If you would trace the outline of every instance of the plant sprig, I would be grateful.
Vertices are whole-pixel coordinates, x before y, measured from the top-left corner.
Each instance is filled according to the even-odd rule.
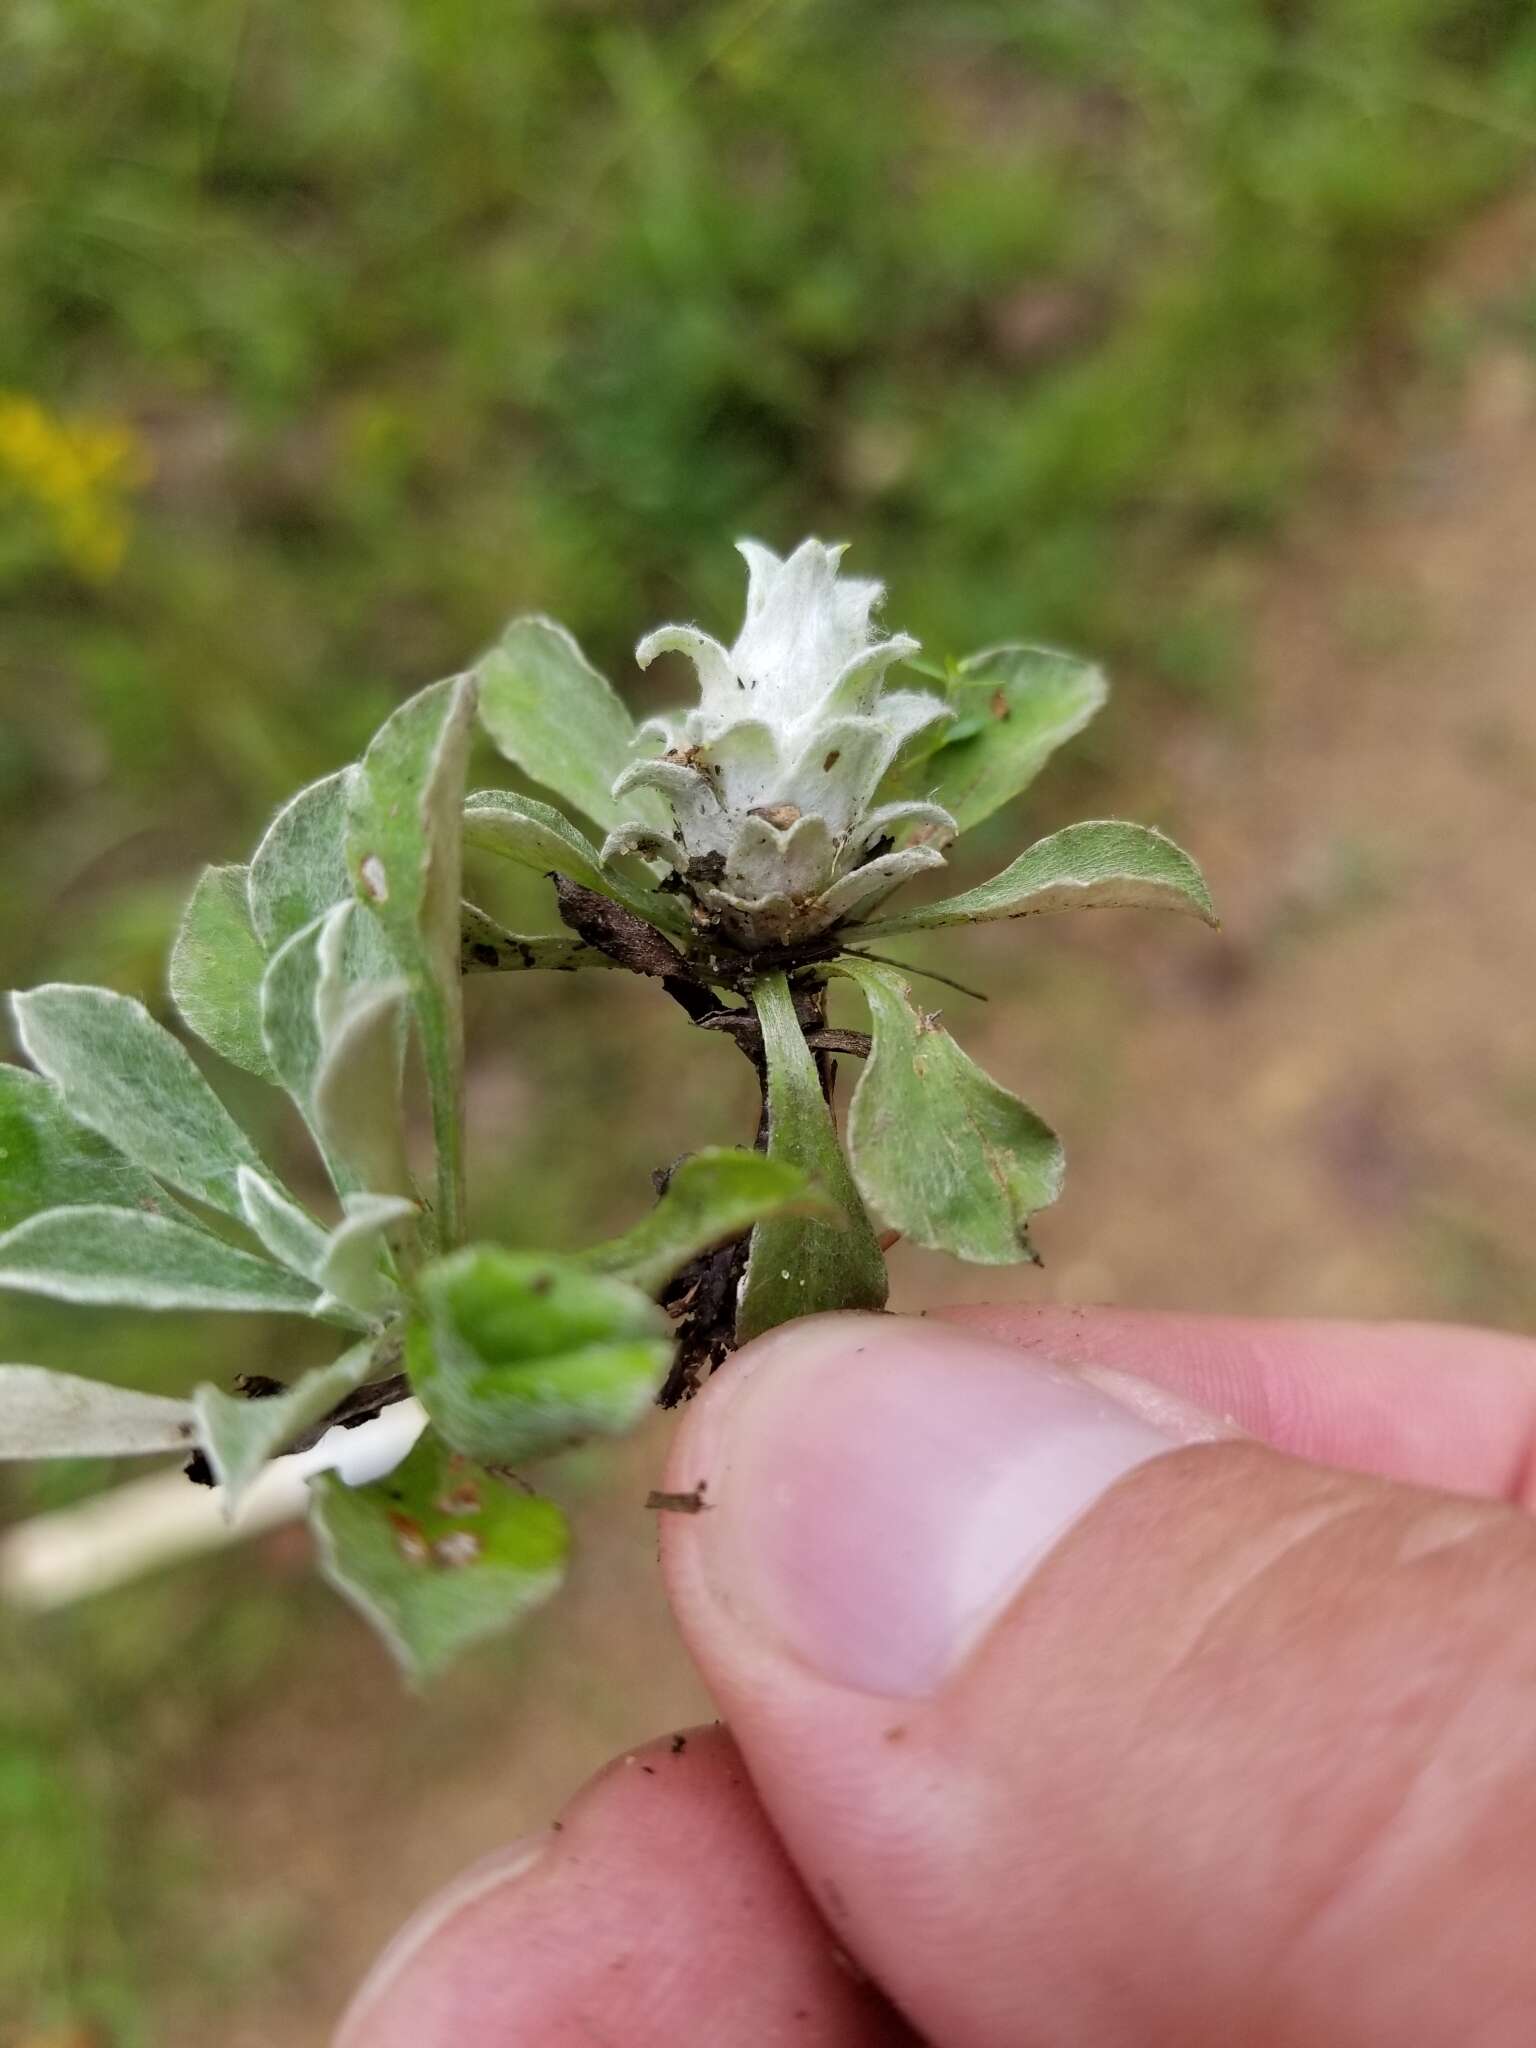
[[[18,1040],[34,1071],[0,1065],[0,1285],[85,1303],[296,1315],[337,1325],[349,1341],[336,1360],[286,1383],[200,1388],[180,1403],[26,1365],[0,1367],[0,1457],[187,1452],[234,1512],[267,1463],[413,1393],[428,1419],[416,1447],[394,1474],[355,1489],[326,1473],[311,1490],[322,1567],[418,1677],[549,1597],[569,1542],[560,1510],[525,1487],[524,1468],[582,1439],[627,1431],[655,1399],[682,1399],[737,1343],[804,1312],[884,1304],[880,1223],[917,1243],[987,1264],[1030,1258],[1029,1217],[1060,1191],[1062,1147],[1041,1118],[978,1069],[870,942],[942,925],[1117,905],[1176,909],[1214,922],[1199,870],[1160,832],[1114,820],[1072,826],[1034,844],[988,884],[902,912],[885,906],[904,882],[941,868],[955,835],[1011,799],[1104,702],[1099,672],[1055,651],[1009,645],[916,676],[939,690],[886,687],[917,643],[873,632],[878,586],[841,579],[837,551],[809,541],[785,561],[750,543],[747,624],[730,650],[689,626],[650,635],[639,654],[683,651],[701,675],[700,706],[641,728],[563,628],[520,619],[474,671],[426,688],[393,713],[358,763],[303,790],[278,814],[247,865],[208,868],[192,894],[172,955],[169,986],[185,1024],[218,1055],[287,1093],[308,1126],[334,1192],[322,1215],[284,1185],[177,1038],[128,996],[54,984],[12,998]],[[762,1108],[752,1150],[703,1151],[673,1169],[652,1212],[623,1237],[572,1258],[471,1242],[465,1203],[464,973],[625,970],[656,983],[701,1029],[732,1039],[759,1075]],[[552,877],[563,933],[518,935],[462,899],[466,844]],[[512,762],[605,834],[600,845],[554,805],[509,791],[464,792],[476,719]],[[406,1102],[412,1040],[425,1078],[432,1142],[427,1172],[412,1158]],[[832,1028],[826,1010],[829,979],[845,978],[869,1005],[869,1033]],[[864,1061],[841,1139],[833,1111],[839,1054]]]

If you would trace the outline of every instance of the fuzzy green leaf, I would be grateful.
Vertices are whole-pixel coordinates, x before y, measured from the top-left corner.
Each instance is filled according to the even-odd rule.
[[[267,1177],[248,1168],[241,1168],[238,1179],[245,1221],[269,1254],[287,1268],[315,1282],[327,1248],[327,1233],[302,1207]]]
[[[351,903],[333,907],[284,941],[269,961],[260,994],[263,1040],[271,1063],[283,1085],[307,1118],[311,1118],[314,1080],[323,1050],[318,1000],[323,968],[322,945],[327,935],[353,916]]]
[[[1026,789],[1058,747],[1083,729],[1107,700],[1108,686],[1101,669],[1056,649],[1011,643],[979,652],[960,662],[947,683],[947,700],[955,715],[949,725],[931,728],[932,743],[902,761],[881,799],[927,798],[951,813],[963,833]]]
[[[411,990],[428,1082],[438,1162],[438,1219],[444,1243],[456,1243],[462,1234],[464,1203],[462,1136],[463,1049],[459,927],[464,784],[476,697],[475,679],[461,676],[432,686],[410,699],[380,728],[365,756],[348,804],[347,863],[358,895],[382,925]]]
[[[207,867],[184,912],[170,960],[168,989],[180,1013],[192,1030],[225,1059],[264,1080],[276,1079],[261,1036],[260,987],[267,959],[251,920],[247,888],[248,871],[242,866]]]
[[[368,1379],[373,1363],[375,1345],[370,1341],[358,1344],[329,1366],[309,1372],[282,1393],[255,1400],[235,1397],[208,1383],[195,1388],[191,1404],[199,1442],[224,1493],[224,1509],[232,1518],[250,1486],[268,1462],[304,1431],[324,1418],[343,1398]]]
[[[53,983],[12,998],[22,1047],[37,1067],[59,1087],[67,1111],[149,1172],[236,1218],[244,1217],[236,1179],[241,1164],[262,1170],[262,1162],[247,1137],[224,1108],[181,1044],[159,1025],[136,1000],[102,989]]]
[[[417,1278],[421,1318],[408,1335],[407,1360],[413,1383],[430,1416],[453,1447],[497,1465],[521,1464],[593,1435],[618,1434],[632,1426],[644,1412],[669,1365],[672,1350],[668,1320],[647,1298],[620,1280],[590,1274],[573,1260],[476,1245],[429,1266]]]
[[[673,1171],[663,1195],[643,1221],[622,1237],[584,1252],[580,1262],[591,1269],[623,1279],[652,1296],[676,1273],[702,1253],[731,1240],[769,1216],[795,1214],[837,1220],[836,1208],[814,1193],[804,1173],[784,1160],[741,1149],[705,1149],[689,1157]]]
[[[301,1277],[173,1218],[101,1206],[83,1206],[42,1212],[0,1237],[0,1286],[79,1303],[145,1308],[317,1313],[321,1301],[316,1289]]]
[[[514,620],[479,665],[481,722],[502,754],[531,778],[608,830],[633,817],[661,825],[666,812],[649,792],[635,792],[618,803],[611,794],[613,784],[631,761],[634,727],[630,714],[610,684],[589,664],[573,637],[561,626],[545,618],[527,617]]]
[[[359,771],[351,765],[303,789],[279,811],[253,855],[248,875],[248,895],[253,926],[263,948],[270,954],[318,916],[353,893],[344,853],[348,795]]]
[[[371,1186],[390,1192],[407,1192],[401,1100],[405,984],[401,977],[373,981],[383,956],[383,936],[376,922],[351,898],[335,905],[287,940],[271,958],[261,991],[263,1035],[273,1066],[314,1132],[336,1188],[345,1194]]]
[[[470,793],[465,805],[464,832],[466,845],[509,859],[542,875],[559,873],[601,893],[613,895],[614,883],[601,866],[598,849],[556,809],[538,800],[502,790],[488,789]]]
[[[353,986],[332,1009],[322,986],[319,998],[321,1009],[330,1009],[321,1059],[313,1083],[311,1101],[315,1127],[326,1153],[338,1162],[347,1193],[368,1191],[414,1201],[415,1194],[408,1160],[402,1094],[402,1057],[409,990],[402,980]]]
[[[512,861],[544,876],[559,874],[626,906],[658,927],[676,931],[685,927],[686,919],[672,899],[629,878],[619,864],[604,867],[598,849],[557,810],[532,798],[497,790],[481,790],[468,797],[464,818],[465,845]]]
[[[327,1239],[323,1260],[316,1276],[326,1292],[367,1318],[377,1318],[399,1302],[399,1289],[382,1267],[386,1248],[403,1235],[410,1242],[420,1213],[415,1201],[391,1195],[359,1193],[345,1197],[346,1216]]]
[[[874,1041],[848,1112],[848,1147],[859,1186],[878,1214],[913,1243],[978,1263],[1001,1264],[1034,1258],[1026,1233],[1029,1215],[1058,1198],[1064,1170],[1063,1151],[1054,1133],[1032,1110],[992,1080],[963,1053],[937,1018],[918,1009],[902,976],[891,968],[844,959],[837,968],[860,985],[870,1005]]]
[[[103,1139],[70,1117],[58,1088],[40,1076],[15,1065],[0,1063],[0,1231],[44,1210],[87,1204],[154,1211],[176,1206],[150,1175],[132,1164]]]
[[[408,1675],[420,1684],[474,1643],[511,1626],[555,1592],[563,1575],[570,1540],[564,1518],[554,1503],[527,1495],[453,1454],[429,1431],[394,1472],[370,1485],[351,1489],[333,1472],[312,1481],[312,1520],[323,1576],[377,1628]]]
[[[344,1196],[344,1220],[328,1233],[288,1197],[259,1175],[243,1170],[241,1188],[248,1224],[272,1256],[362,1317],[371,1321],[398,1300],[398,1292],[380,1268],[384,1247],[404,1225],[414,1225],[420,1212],[414,1200],[366,1192],[350,1192]]]
[[[824,1190],[839,1215],[837,1224],[784,1214],[761,1223],[754,1229],[737,1316],[736,1333],[741,1342],[798,1316],[834,1309],[883,1307],[888,1291],[884,1258],[845,1159],[784,975],[766,976],[754,986],[754,1003],[762,1027],[768,1079],[769,1158],[796,1166]]]
[[[143,1455],[190,1448],[194,1434],[192,1407],[186,1402],[122,1388],[29,1365],[0,1365],[0,1460],[69,1457]]]
[[[1218,922],[1203,878],[1192,858],[1159,830],[1121,821],[1090,821],[1073,825],[1035,843],[998,876],[960,895],[870,922],[859,929],[860,941],[943,926],[1092,908],[1141,908],[1170,910],[1192,915],[1213,926]]]

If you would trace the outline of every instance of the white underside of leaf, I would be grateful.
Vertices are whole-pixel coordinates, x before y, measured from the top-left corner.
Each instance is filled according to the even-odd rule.
[[[0,1365],[0,1459],[12,1460],[63,1457],[144,1455],[189,1449],[194,1437],[193,1405],[187,1402],[104,1384],[77,1376],[28,1365]]]

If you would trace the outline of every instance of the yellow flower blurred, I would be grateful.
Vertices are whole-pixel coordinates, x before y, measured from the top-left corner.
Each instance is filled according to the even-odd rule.
[[[147,447],[127,423],[86,416],[67,421],[27,395],[0,393],[0,484],[42,513],[55,548],[73,570],[88,581],[106,581],[119,569],[131,534],[127,498],[147,481],[152,469]]]

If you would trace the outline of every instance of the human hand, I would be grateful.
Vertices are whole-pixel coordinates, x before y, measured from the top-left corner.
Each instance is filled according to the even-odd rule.
[[[887,2048],[920,2040],[941,2048],[1317,2047],[1529,2048],[1536,2007],[1536,1521],[1536,1343],[1425,1326],[1287,1325],[1099,1311],[977,1310],[926,1323],[847,1315],[792,1326],[752,1345],[692,1404],[674,1445],[667,1485],[707,1484],[708,1512],[664,1518],[664,1564],[678,1623],[729,1725],[623,1759],[581,1792],[561,1827],[474,1872],[400,1936],[344,2021],[337,2048],[593,2048]]]

